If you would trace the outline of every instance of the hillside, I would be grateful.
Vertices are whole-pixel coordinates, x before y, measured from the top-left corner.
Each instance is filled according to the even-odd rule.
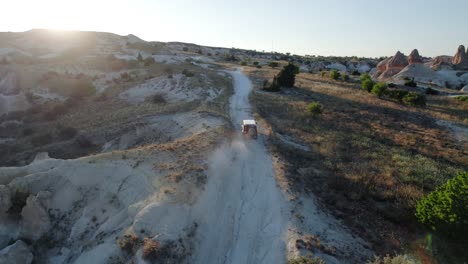
[[[414,218],[415,202],[458,172],[468,168],[468,102],[447,95],[462,93],[449,87],[437,86],[438,95],[427,95],[426,107],[412,107],[387,98],[379,98],[361,90],[358,74],[375,72],[382,60],[371,58],[306,56],[204,46],[178,42],[147,42],[133,35],[123,36],[102,32],[55,31],[37,29],[20,33],[0,32],[0,263],[285,263],[304,258],[318,258],[328,263],[365,263],[379,256],[400,254],[414,263],[429,257],[418,253],[424,245],[425,230]],[[398,88],[425,93],[424,81],[428,74],[450,74],[461,69],[431,69],[407,64],[388,80]],[[276,93],[262,89],[289,60],[300,68],[294,88],[282,88]],[[257,119],[259,136],[257,140],[243,137],[240,131],[241,120]],[[350,73],[348,81],[331,80],[328,76],[330,69]],[[323,108],[320,115],[312,115],[306,110],[310,102],[319,102]],[[407,87],[396,79],[414,78],[418,87]],[[422,63],[414,53],[410,61]],[[460,86],[464,79],[455,74]],[[401,53],[399,60],[409,60]]]

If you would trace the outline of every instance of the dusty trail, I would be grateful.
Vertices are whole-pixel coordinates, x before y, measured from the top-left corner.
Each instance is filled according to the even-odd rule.
[[[194,253],[193,263],[286,263],[285,244],[283,240],[283,236],[287,222],[285,201],[275,181],[271,157],[267,152],[261,137],[257,140],[243,139],[240,133],[240,127],[241,119],[252,118],[248,97],[252,87],[250,80],[238,70],[230,72],[234,80],[235,93],[230,100],[230,111],[231,119],[235,126],[239,128],[239,132],[232,142],[221,147],[215,152],[210,162],[209,175],[206,189],[193,209],[199,225],[197,247]]]

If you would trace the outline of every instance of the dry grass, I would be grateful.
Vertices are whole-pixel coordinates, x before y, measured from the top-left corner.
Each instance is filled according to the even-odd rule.
[[[466,169],[468,165],[467,142],[455,142],[452,132],[435,124],[436,118],[466,123],[466,105],[449,98],[429,97],[427,108],[412,108],[390,101],[380,99],[361,90],[357,83],[336,81],[314,74],[302,74],[297,75],[296,88],[285,90],[279,93],[270,93],[257,90],[251,96],[257,113],[269,123],[275,132],[288,135],[311,148],[312,152],[304,152],[283,144],[277,138],[272,137],[272,148],[286,163],[286,175],[295,190],[311,190],[330,208],[369,240],[375,242],[375,250],[386,253],[401,246],[405,239],[415,233],[417,229],[412,229],[414,221],[413,210],[415,202],[421,195],[446,181],[459,169]],[[277,70],[247,68],[248,73],[252,78],[257,88],[260,88],[264,79],[270,79]],[[323,106],[322,115],[314,116],[307,112],[307,105],[312,102],[318,102]],[[296,171],[301,168],[315,168],[302,175]],[[386,243],[382,243],[382,238],[387,239]]]

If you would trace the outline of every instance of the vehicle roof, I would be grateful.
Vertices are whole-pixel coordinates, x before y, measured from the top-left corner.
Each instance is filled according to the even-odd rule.
[[[243,120],[243,124],[246,125],[256,125],[256,124],[255,120]]]

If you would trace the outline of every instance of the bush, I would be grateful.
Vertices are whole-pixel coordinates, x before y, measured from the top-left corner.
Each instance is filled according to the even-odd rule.
[[[193,77],[194,75],[194,73],[186,69],[185,68],[182,72],[182,74],[186,76],[187,77]]]
[[[384,83],[381,82],[374,84],[371,91],[373,94],[379,97],[381,97],[383,95],[387,88],[387,85]]]
[[[468,96],[464,95],[462,96],[457,96],[456,99],[462,101],[468,101]]]
[[[324,260],[317,257],[309,256],[300,256],[298,257],[293,258],[295,259],[290,259],[288,262],[288,264],[324,264],[326,263]]]
[[[350,79],[349,75],[347,74],[343,74],[342,76],[342,80],[345,81],[349,81]]]
[[[181,49],[185,52],[188,52],[188,47],[184,47]]]
[[[258,61],[254,61],[253,64],[254,65],[256,66],[260,64],[259,63]]]
[[[426,94],[431,95],[438,95],[441,93],[437,90],[433,89],[429,87],[428,87],[425,92]]]
[[[406,80],[404,83],[405,86],[410,87],[417,87],[416,81],[415,83],[414,80]]]
[[[125,235],[117,241],[117,243],[121,250],[122,250],[128,254],[132,254],[133,255],[135,253],[138,246],[140,242],[137,236],[133,234],[128,234],[130,235]]]
[[[416,211],[416,216],[419,222],[420,222],[432,230],[451,239],[459,240],[465,240],[468,235],[468,171],[460,172],[453,178],[449,180],[445,184],[440,186],[417,202]]]
[[[272,62],[269,62],[268,66],[270,66],[272,68],[278,67],[279,65],[279,63],[275,61],[270,61]]]
[[[166,103],[167,102],[165,98],[162,94],[155,94],[150,96],[149,96],[145,98],[145,101],[151,103],[155,104],[159,104]]]
[[[327,72],[325,71],[321,71],[321,76],[324,77],[325,76]]]
[[[396,86],[396,84],[392,83],[388,83],[387,86],[391,88],[395,88]]]
[[[141,53],[138,53],[137,59],[139,62],[143,61],[143,57],[142,57]]]
[[[340,77],[340,73],[336,70],[332,70],[331,72],[330,70],[329,77],[334,80],[338,80]]]
[[[403,102],[408,105],[413,106],[422,106],[426,105],[426,97],[422,94],[415,92],[409,92],[408,94],[403,97]]]
[[[362,89],[368,92],[372,92],[371,91],[374,85],[374,82],[370,79],[366,79],[362,81],[361,86]]]
[[[262,68],[262,66],[261,65],[257,65],[256,68]]]
[[[293,87],[295,82],[295,77],[299,72],[299,67],[291,63],[289,63],[285,66],[284,66],[282,70],[278,73],[277,78],[277,83],[279,87]]]
[[[154,261],[158,259],[162,250],[161,244],[160,243],[149,238],[145,238],[143,242],[143,246],[142,255],[143,259],[151,261]]]
[[[358,70],[353,70],[351,74],[351,75],[355,76],[359,76],[360,74]]]
[[[247,62],[246,61],[242,61],[240,64],[240,65],[245,66],[247,65]]]
[[[314,114],[312,115],[317,115],[322,113],[322,105],[320,103],[316,102],[314,102],[310,103],[307,107],[307,110],[308,112]]]
[[[364,82],[366,80],[372,80],[371,76],[367,73],[363,73],[362,75],[361,73],[360,80],[362,82]]]
[[[400,101],[409,93],[409,91],[400,89],[395,89],[397,90],[387,90],[385,93],[389,98],[394,99]]]

